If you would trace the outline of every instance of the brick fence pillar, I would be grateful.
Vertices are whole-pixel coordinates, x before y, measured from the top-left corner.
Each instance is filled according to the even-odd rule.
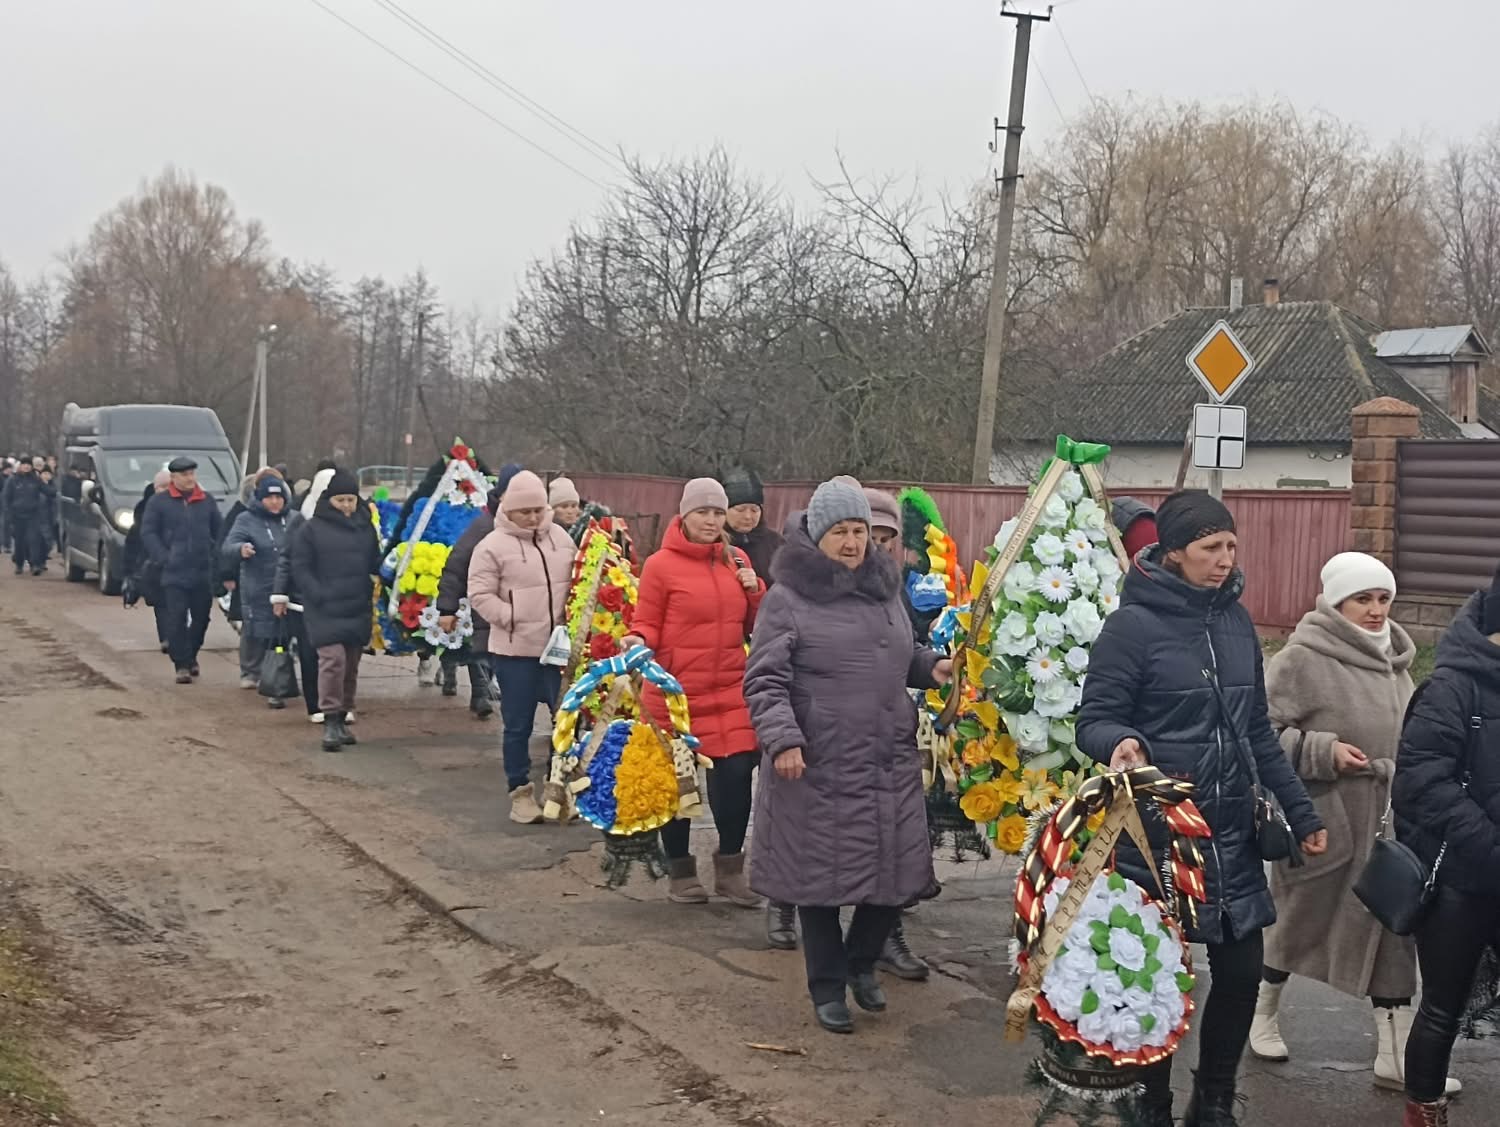
[[[1419,434],[1420,411],[1417,407],[1392,397],[1382,397],[1355,406],[1352,416],[1350,539],[1354,550],[1373,555],[1392,566],[1395,558],[1398,443],[1401,438],[1416,438]]]

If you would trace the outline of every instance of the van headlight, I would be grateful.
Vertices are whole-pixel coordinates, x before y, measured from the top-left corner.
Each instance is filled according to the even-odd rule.
[[[132,509],[121,509],[115,512],[114,521],[118,529],[128,532],[133,526],[134,522],[134,514]]]

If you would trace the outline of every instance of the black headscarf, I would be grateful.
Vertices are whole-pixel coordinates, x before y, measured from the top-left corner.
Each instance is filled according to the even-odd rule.
[[[1222,502],[1202,491],[1180,491],[1170,495],[1160,505],[1155,516],[1159,542],[1164,552],[1179,550],[1198,540],[1216,533],[1235,531],[1235,522],[1232,515]]]

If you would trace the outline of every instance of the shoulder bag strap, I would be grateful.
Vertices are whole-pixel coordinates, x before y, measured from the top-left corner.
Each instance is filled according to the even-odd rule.
[[[1261,786],[1260,776],[1251,750],[1246,739],[1234,724],[1226,699],[1223,693],[1217,676],[1212,669],[1204,668],[1203,673],[1213,691],[1220,713],[1220,721],[1222,726],[1228,729],[1229,734],[1243,765],[1247,770],[1253,787],[1258,790]]]

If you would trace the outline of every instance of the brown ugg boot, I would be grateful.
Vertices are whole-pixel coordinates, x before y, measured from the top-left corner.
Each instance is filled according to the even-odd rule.
[[[715,871],[715,892],[737,906],[749,909],[759,909],[763,903],[762,898],[751,889],[744,871],[745,854],[723,855],[716,853],[713,858]]]
[[[1403,1120],[1403,1127],[1447,1127],[1449,1121],[1447,1116],[1448,1100],[1440,1100],[1434,1103],[1424,1103],[1408,1099]]]
[[[708,902],[708,893],[698,878],[695,858],[668,859],[669,886],[668,897],[671,902],[683,904],[702,904]]]

